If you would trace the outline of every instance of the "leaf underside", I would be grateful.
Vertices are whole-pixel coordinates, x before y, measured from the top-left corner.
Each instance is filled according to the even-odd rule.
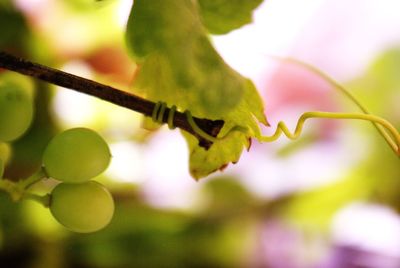
[[[190,172],[195,179],[203,177],[225,166],[231,162],[237,162],[244,148],[249,147],[249,138],[260,136],[259,123],[267,124],[263,111],[263,106],[260,96],[251,81],[242,76],[225,63],[213,47],[209,39],[207,29],[216,32],[209,27],[225,24],[224,31],[243,25],[250,20],[241,18],[234,24],[234,18],[228,19],[226,24],[205,18],[215,11],[215,6],[210,1],[200,0],[198,4],[191,0],[135,0],[128,22],[126,37],[128,47],[132,55],[140,66],[134,86],[135,92],[155,102],[162,101],[175,106],[182,111],[189,109],[194,116],[211,119],[221,119],[225,121],[224,126],[219,135],[224,138],[214,143],[208,151],[200,147],[196,138],[184,132],[190,150]],[[247,13],[251,14],[250,6],[256,7],[261,1],[231,1],[236,3],[253,2],[252,6],[246,3]],[[215,1],[219,9],[224,6],[229,6],[230,1]],[[238,126],[245,128],[246,132],[235,131],[229,132],[233,128]],[[204,27],[203,21],[210,21]],[[210,9],[205,8],[210,5]]]

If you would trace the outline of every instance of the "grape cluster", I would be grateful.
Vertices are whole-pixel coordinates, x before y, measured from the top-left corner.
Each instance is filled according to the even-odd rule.
[[[49,176],[62,182],[51,191],[49,208],[52,214],[57,221],[72,231],[84,233],[93,232],[101,229],[109,223],[113,215],[114,209],[114,204],[113,199],[109,191],[101,184],[90,180],[104,171],[109,164],[111,157],[110,151],[106,142],[95,131],[85,128],[74,128],[65,131],[55,136],[50,142],[44,151],[43,160],[44,169]]]
[[[92,130],[85,128],[72,128],[57,135],[48,143],[43,156],[43,169],[47,175],[61,182],[51,191],[49,206],[51,213],[57,221],[72,231],[84,233],[93,232],[101,229],[109,223],[113,215],[114,209],[114,202],[110,193],[104,186],[97,182],[91,181],[91,179],[103,172],[109,165],[111,157],[110,151],[108,146],[101,136]],[[10,72],[0,73],[0,146],[19,138],[27,131],[32,122],[34,109],[32,94],[33,88],[30,80],[22,76]],[[0,180],[3,176],[6,158],[0,153]]]

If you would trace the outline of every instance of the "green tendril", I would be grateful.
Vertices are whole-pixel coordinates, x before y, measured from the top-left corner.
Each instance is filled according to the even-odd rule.
[[[392,136],[390,140],[393,144],[391,146],[396,154],[400,156],[400,135],[396,128],[392,125],[386,120],[377,116],[369,114],[340,113],[323,112],[317,111],[312,112],[307,112],[301,115],[298,121],[294,132],[292,133],[288,128],[284,122],[280,121],[277,126],[276,130],[274,134],[270,136],[261,136],[258,141],[265,142],[271,142],[276,140],[283,134],[287,137],[292,140],[299,138],[301,134],[306,120],[313,118],[344,119],[362,120],[371,122],[381,127],[386,129],[390,134]],[[241,127],[233,128],[226,134],[222,137],[217,138],[210,135],[202,130],[195,122],[189,110],[185,112],[188,122],[192,128],[197,134],[203,138],[208,140],[214,142],[224,139],[228,134],[234,131],[238,131],[248,135],[246,128]]]
[[[161,124],[163,123],[164,114],[166,109],[166,103],[162,102],[161,103],[158,114],[156,121]]]
[[[185,113],[187,120],[189,124],[196,134],[203,138],[212,142],[215,142],[222,139],[224,138],[217,138],[212,136],[204,131],[197,125],[192,116],[190,111],[186,109]]]
[[[158,117],[157,116],[160,108],[161,106],[161,102],[157,102],[154,107],[153,110],[152,114],[152,118],[153,122],[159,122],[157,121]]]
[[[345,88],[341,86],[330,77],[311,66],[296,61],[292,61],[307,67],[311,70],[319,75],[348,96],[364,112],[363,114],[349,113],[324,112],[320,111],[307,112],[301,115],[296,125],[294,132],[290,131],[284,122],[280,121],[277,126],[275,133],[270,136],[261,136],[257,139],[262,142],[271,142],[276,140],[283,134],[290,139],[293,140],[297,139],[301,134],[306,120],[313,118],[344,119],[362,120],[371,122],[378,130],[395,153],[396,155],[400,156],[400,134],[395,127],[386,120],[380,117],[371,114],[357,101],[355,97],[348,92]],[[247,128],[240,126],[233,127],[223,137],[215,137],[205,132],[196,124],[190,111],[186,109],[185,113],[188,123],[196,134],[202,138],[211,141],[213,143],[224,139],[232,132],[237,131],[242,133],[247,136],[249,132]],[[166,103],[158,102],[155,106],[152,115],[153,121],[160,123],[162,122],[166,108]],[[174,128],[173,124],[173,120],[176,109],[175,104],[169,111],[167,123],[170,129]]]
[[[155,122],[161,124],[163,123],[164,115],[167,108],[167,104],[164,102],[157,102],[153,110],[152,114],[152,118],[153,122]],[[175,128],[174,123],[174,118],[177,107],[174,104],[169,110],[167,120],[167,124],[169,129],[173,129]]]
[[[229,133],[237,131],[243,133],[247,136],[249,134],[247,128],[240,126],[236,126],[231,129],[227,134],[220,138],[215,137],[209,134],[200,128],[194,120],[193,116],[189,110],[185,110],[184,114],[185,114],[188,122],[191,127],[196,134],[200,137],[204,139],[209,141],[214,142],[225,139]],[[165,112],[167,108],[166,103],[162,102],[157,102],[153,110],[152,115],[152,119],[154,122],[162,124]],[[174,118],[177,108],[174,104],[169,110],[167,120],[167,124],[170,130],[175,128],[173,122]]]
[[[307,112],[302,115],[298,121],[294,133],[290,132],[284,122],[279,122],[276,130],[274,134],[270,136],[262,136],[259,141],[268,142],[274,141],[280,137],[282,133],[290,139],[294,140],[298,138],[301,134],[304,124],[307,119],[314,118],[344,119],[350,119],[363,120],[371,122],[377,124],[382,127],[386,128],[392,136],[393,140],[393,148],[395,153],[399,156],[400,140],[400,135],[396,128],[387,121],[377,116],[366,114],[340,113],[320,112]]]
[[[350,100],[366,115],[371,115],[367,108],[352,94],[344,87],[338,82],[327,74],[315,67],[309,64],[293,58],[289,58],[269,55],[270,58],[283,62],[283,61],[291,63],[296,64],[305,68],[318,76],[324,80],[334,88],[346,96]],[[391,131],[391,135],[388,134],[385,128],[389,130],[389,128],[373,120],[363,119],[371,122],[395,153],[400,157],[400,145],[398,139],[399,133],[396,129],[395,132]],[[393,131],[394,127],[391,124],[387,122]],[[392,134],[396,133],[396,135]]]
[[[167,124],[169,129],[174,129],[175,127],[173,122],[174,118],[174,117],[176,110],[177,107],[174,104],[170,109],[169,113],[168,114]]]
[[[355,96],[352,94],[345,88],[332,78],[331,77],[312,66],[308,66],[308,69],[317,74],[326,81],[332,86],[336,89],[343,93],[346,96],[365,114],[371,114],[365,106],[361,104],[361,102],[357,100]],[[383,126],[374,121],[370,121],[393,150],[396,151],[396,149],[395,144],[393,140],[388,134],[383,127]],[[400,149],[398,142],[397,145],[397,151],[399,151]]]

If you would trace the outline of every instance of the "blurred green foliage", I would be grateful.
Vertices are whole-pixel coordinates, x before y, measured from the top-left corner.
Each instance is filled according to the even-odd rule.
[[[27,43],[29,39],[30,34],[25,17],[8,1],[3,1],[0,5],[0,48],[7,48],[11,49],[16,50],[27,48]]]

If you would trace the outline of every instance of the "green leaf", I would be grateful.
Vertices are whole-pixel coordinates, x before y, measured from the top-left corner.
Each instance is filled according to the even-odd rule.
[[[204,177],[218,170],[222,170],[230,163],[234,163],[238,162],[244,148],[250,149],[251,144],[250,140],[252,137],[259,138],[261,134],[258,122],[268,125],[268,123],[263,112],[263,104],[259,95],[251,81],[247,80],[247,87],[244,95],[239,105],[230,113],[222,117],[225,122],[224,126],[219,135],[223,138],[213,143],[210,149],[207,150],[202,147],[198,146],[198,141],[193,136],[183,132],[188,144],[190,154],[189,167],[191,175],[196,179]],[[248,131],[237,130],[231,131],[239,127]]]
[[[139,73],[135,85],[136,90],[148,99],[155,101],[164,101],[170,104],[175,104],[182,110],[189,109],[198,116],[215,119],[233,109],[240,101],[245,85],[245,79],[226,64],[212,46],[205,31],[198,14],[198,10],[191,0],[172,0],[168,1],[160,0],[136,0],[133,7],[128,23],[127,32],[127,44],[140,66]]]
[[[196,179],[199,179],[219,170],[223,170],[230,162],[234,163],[238,162],[244,146],[248,146],[248,141],[245,140],[245,136],[239,132],[232,132],[224,139],[213,144],[209,150],[207,150],[202,147],[198,146],[198,140],[191,135],[184,132],[182,132],[187,141],[190,153],[189,164],[189,168],[191,176]]]
[[[252,22],[252,14],[253,10],[259,6],[264,0],[198,0],[199,5],[202,18],[205,25],[211,34],[225,34],[244,25]]]
[[[134,86],[135,90],[144,97],[153,101],[163,101],[170,105],[175,105],[182,111],[189,109],[194,116],[211,119],[223,119],[225,123],[220,135],[225,138],[214,143],[208,151],[198,145],[198,140],[186,134],[190,151],[190,170],[194,178],[201,178],[231,162],[237,162],[243,149],[249,146],[249,138],[260,136],[258,121],[267,124],[263,111],[263,105],[260,97],[253,84],[226,64],[210,43],[206,32],[199,14],[199,10],[194,1],[190,0],[135,0],[129,20],[126,35],[128,47],[140,67]],[[240,128],[247,131],[229,131]]]

